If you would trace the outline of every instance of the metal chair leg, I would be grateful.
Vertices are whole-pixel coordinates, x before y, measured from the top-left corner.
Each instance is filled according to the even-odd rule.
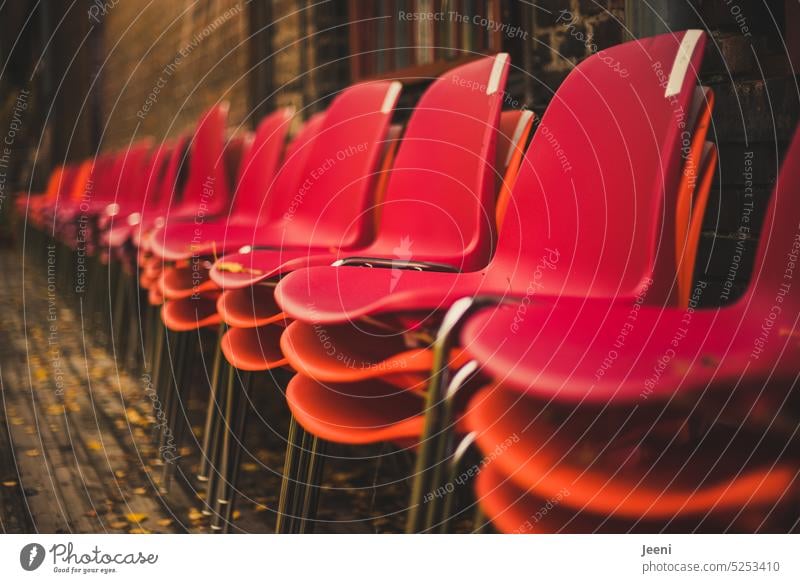
[[[315,526],[323,475],[327,443],[324,439],[314,436],[311,440],[308,453],[308,459],[305,483],[303,485],[305,491],[298,516],[299,522],[296,532],[303,533],[312,533]]]
[[[290,421],[286,449],[283,473],[277,511],[276,528],[276,533],[292,533],[295,502],[299,460],[305,436],[305,432],[292,415]]]
[[[250,394],[252,375],[245,372],[242,379],[241,387],[236,387],[236,369],[230,368],[231,389],[226,396],[225,418],[227,422],[221,452],[220,475],[217,487],[217,496],[215,500],[215,511],[211,527],[215,531],[225,533],[229,531],[232,521],[235,503],[236,485],[238,481],[239,471],[247,414],[250,403]]]
[[[442,499],[436,498],[430,502],[437,506],[433,512],[436,522],[430,522],[427,528],[433,531],[446,534],[451,532],[452,522],[454,517],[453,513],[455,502],[458,497],[455,487],[449,491],[446,487]],[[451,458],[448,464],[447,481],[448,484],[456,484],[462,470],[466,456],[475,441],[477,433],[473,432],[465,436],[454,450]]]
[[[436,438],[441,432],[443,416],[446,412],[443,402],[445,388],[450,381],[449,356],[458,339],[458,334],[467,316],[480,308],[502,302],[502,298],[480,296],[473,298],[464,298],[455,302],[445,315],[433,346],[433,364],[426,396],[424,430],[417,457],[412,485],[412,491],[406,528],[407,533],[420,532],[425,525],[425,516],[422,510],[423,499],[426,492],[431,491],[433,470],[442,460],[435,458],[440,447]]]
[[[162,488],[168,492],[175,472],[185,424],[178,414],[183,407],[188,391],[187,375],[189,368],[189,352],[192,335],[189,331],[177,334],[173,372],[174,384],[170,384],[167,389],[170,397],[165,401],[166,426],[162,432],[159,451],[164,458],[172,456],[171,460],[166,458],[162,473]]]
[[[210,385],[210,389],[205,421],[201,454],[200,465],[198,470],[197,479],[202,482],[208,481],[208,472],[211,459],[209,455],[211,450],[212,434],[217,411],[217,397],[218,387],[220,380],[220,369],[222,368],[224,360],[220,346],[221,340],[227,328],[226,324],[221,324],[218,332],[218,336]]]
[[[479,362],[472,360],[459,369],[453,376],[443,398],[439,434],[433,437],[434,463],[430,475],[430,491],[437,491],[441,485],[445,486],[445,498],[452,502],[452,496],[448,495],[446,486],[453,483],[449,475],[454,460],[452,460],[454,436],[454,425],[453,420],[455,405],[455,398],[460,391],[479,369]],[[434,531],[443,520],[441,498],[435,498],[428,504],[424,526],[424,531]],[[447,471],[449,479],[443,480],[443,474]]]

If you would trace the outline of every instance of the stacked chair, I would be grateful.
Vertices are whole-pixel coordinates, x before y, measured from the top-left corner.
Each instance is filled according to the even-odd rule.
[[[347,267],[318,267],[297,271],[282,279],[276,290],[276,299],[287,315],[296,320],[284,333],[281,345],[290,364],[301,371],[289,384],[286,397],[298,422],[316,436],[347,444],[399,439],[419,445],[408,527],[410,532],[433,527],[441,510],[435,503],[423,507],[422,498],[440,484],[450,427],[461,391],[478,368],[475,362],[466,362],[452,340],[464,315],[491,296],[494,301],[519,301],[523,312],[532,303],[565,296],[576,298],[599,297],[630,305],[646,292],[647,303],[661,304],[678,302],[675,230],[661,225],[674,225],[684,165],[681,153],[681,130],[686,118],[674,112],[697,108],[695,72],[702,57],[703,35],[693,31],[677,35],[665,35],[616,47],[606,51],[636,76],[637,84],[609,73],[601,55],[586,60],[563,82],[546,113],[524,159],[491,263],[481,271],[455,273],[405,272],[393,287],[390,270],[366,270]],[[424,346],[399,355],[397,337],[384,341],[352,324],[368,318],[390,324],[405,313],[403,341],[431,320],[439,329],[433,353]],[[409,363],[421,360],[420,373],[432,371],[424,394],[398,386],[390,360]],[[653,62],[687,62],[676,88],[665,89],[651,66]],[[369,362],[362,373],[343,378],[343,362]],[[315,330],[323,326],[337,351],[331,355]],[[449,369],[461,368],[450,380]],[[434,317],[452,307],[445,317]],[[465,429],[455,422],[456,433]],[[645,123],[651,132],[641,134]],[[605,105],[598,112],[597,99]]]
[[[122,365],[152,377],[167,421],[153,438],[161,452],[183,447],[190,418],[184,405],[196,380],[195,355],[200,352],[209,386],[198,476],[213,531],[231,530],[254,375],[269,376],[291,410],[276,527],[282,533],[311,532],[314,527],[328,442],[346,445],[388,443],[413,455],[406,531],[450,532],[456,522],[506,532],[787,531],[797,515],[797,395],[793,392],[798,313],[789,261],[799,253],[800,138],[794,138],[775,189],[749,293],[731,307],[701,310],[703,286],[693,281],[701,228],[717,163],[717,148],[708,140],[715,95],[696,83],[707,35],[693,29],[624,43],[587,58],[561,83],[537,127],[529,111],[502,111],[511,59],[503,53],[461,64],[433,81],[406,117],[396,110],[402,84],[392,80],[348,86],[288,136],[297,112],[280,108],[261,119],[254,132],[228,132],[225,102],[203,113],[194,131],[154,147],[149,140],[54,169],[43,193],[19,196],[15,207],[28,218],[23,236],[30,250],[55,240],[66,265],[89,257],[89,300]],[[177,466],[167,463],[159,482],[167,494]],[[470,476],[473,488],[455,488],[463,476]]]
[[[517,435],[516,443],[496,457],[476,481],[477,499],[498,529],[509,532],[709,530],[751,532],[785,532],[796,526],[799,495],[797,479],[800,468],[797,425],[800,402],[796,391],[800,295],[792,281],[800,242],[800,135],[797,131],[788,150],[764,222],[750,287],[735,304],[718,309],[642,306],[632,323],[630,309],[616,303],[589,301],[572,311],[558,305],[533,307],[513,338],[508,333],[514,316],[507,310],[483,309],[467,321],[461,340],[492,382],[473,397],[466,414],[467,425],[482,452],[492,451],[510,435]],[[598,367],[616,345],[614,363],[598,376]],[[555,511],[542,516],[541,508],[564,492]],[[616,341],[620,330],[628,330],[623,346]]]

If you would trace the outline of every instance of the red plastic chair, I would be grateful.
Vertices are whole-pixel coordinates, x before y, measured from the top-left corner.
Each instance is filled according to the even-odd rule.
[[[513,340],[503,330],[513,319],[506,311],[485,311],[473,316],[463,330],[463,342],[503,390],[490,388],[476,396],[467,417],[484,451],[495,446],[500,436],[525,428],[524,438],[498,465],[520,485],[546,497],[558,483],[575,491],[570,502],[604,516],[666,520],[675,515],[700,515],[759,506],[771,511],[784,500],[796,498],[798,472],[796,419],[791,416],[800,400],[793,388],[797,380],[799,293],[792,284],[795,258],[800,251],[800,133],[798,129],[786,155],[765,220],[749,291],[732,306],[713,309],[640,307],[632,321],[630,308],[590,301],[575,312],[558,307],[532,309]],[[679,443],[680,427],[695,426],[688,448],[662,460],[634,459],[621,475],[615,471],[620,465],[606,458],[594,460],[591,469],[567,455],[580,431],[567,425],[558,435],[535,422],[548,401],[573,406],[602,430],[622,427],[609,419],[649,410],[660,419],[643,424],[650,438],[661,433]],[[585,435],[580,443],[606,444],[612,452],[622,449],[610,436]],[[682,425],[664,427],[662,418],[679,420]],[[620,329],[626,330],[624,343],[618,342]],[[638,482],[637,477],[648,468],[651,472]],[[733,435],[725,434],[725,427],[736,429]],[[663,452],[672,445],[655,447]],[[520,397],[519,392],[538,398]]]
[[[713,91],[706,87],[698,87],[689,117],[690,125],[693,129],[691,140],[685,153],[685,160],[678,193],[676,213],[676,267],[678,271],[678,287],[679,305],[686,307],[689,303],[702,222],[706,208],[717,159],[716,146],[705,141],[711,122],[711,115],[715,99]]]
[[[410,119],[391,172],[381,210],[381,219],[376,239],[372,241],[369,201],[365,200],[340,217],[317,219],[320,210],[330,204],[306,195],[307,202],[297,207],[293,221],[298,232],[304,227],[312,238],[294,252],[265,250],[225,257],[212,271],[211,277],[225,289],[248,287],[304,265],[326,265],[343,258],[357,263],[359,256],[378,259],[397,258],[397,247],[410,239],[419,251],[412,251],[416,262],[431,262],[452,267],[475,267],[485,264],[491,252],[493,221],[487,219],[494,204],[494,178],[490,172],[496,140],[496,131],[487,132],[487,127],[497,128],[502,99],[490,99],[498,95],[497,88],[504,86],[507,70],[507,55],[502,54],[465,65],[443,75],[427,90]],[[456,92],[465,93],[452,79],[478,79],[484,87],[464,96],[457,112],[438,105]],[[352,227],[342,232],[342,226],[352,224],[371,233],[358,239],[345,235]],[[437,225],[436,229],[419,229],[423,221]],[[453,204],[454,197],[477,203]],[[466,139],[470,142],[461,147],[459,139]],[[417,213],[412,222],[409,213]],[[238,266],[233,270],[227,267],[232,264]]]
[[[495,226],[492,220],[496,177],[503,172],[492,172],[496,158],[498,124],[509,138],[521,139],[529,131],[532,114],[516,112],[501,117],[502,94],[508,67],[506,55],[498,55],[457,68],[441,77],[426,91],[413,113],[394,161],[381,204],[381,219],[376,240],[367,247],[349,251],[345,262],[398,265],[398,269],[413,268],[451,269],[488,261]],[[250,330],[229,331],[223,349],[227,357],[251,370],[265,370],[286,364],[277,346],[269,345],[265,337],[275,335],[276,331],[265,329],[269,325],[283,322],[283,317],[271,298],[271,288],[259,287],[225,291],[218,301],[217,309],[228,324]],[[340,258],[345,252],[308,258],[301,255],[281,267],[282,272],[310,263],[329,263]],[[473,83],[481,89],[459,98],[458,107],[454,107],[454,91],[461,93],[457,80]],[[500,148],[501,166],[519,160],[506,139]],[[430,229],[428,225],[443,222],[453,225],[447,229]],[[257,276],[250,275],[248,281],[267,275],[260,270]],[[412,192],[425,192],[423,197],[408,196]],[[442,238],[451,239],[448,245],[442,245]],[[492,79],[491,93],[487,88]],[[244,360],[237,352],[248,356]]]
[[[119,202],[108,206],[100,220],[101,236],[99,240],[108,253],[112,254],[129,241],[133,230],[141,222],[141,218],[149,212],[161,213],[169,203],[172,185],[175,181],[182,151],[185,146],[185,140],[179,139],[175,141],[163,142],[150,156],[149,166],[143,174],[139,183],[141,195],[139,199]]]
[[[717,423],[703,429],[694,429],[677,407],[643,406],[635,410],[616,407],[559,407],[498,387],[489,387],[475,396],[468,410],[467,422],[481,451],[488,455],[493,451],[492,472],[514,483],[516,487],[543,500],[557,500],[561,491],[569,494],[559,501],[564,514],[586,512],[603,519],[632,524],[642,521],[659,531],[677,520],[683,529],[708,529],[711,520],[724,530],[737,529],[740,516],[757,515],[765,526],[772,523],[796,501],[800,459],[797,454],[798,438],[755,427]],[[510,499],[500,505],[484,480],[476,485],[481,505],[493,521],[516,504]],[[509,530],[510,522],[501,518],[501,528]]]
[[[229,104],[223,101],[208,110],[201,118],[189,147],[188,160],[188,167],[185,184],[181,190],[180,201],[167,207],[164,216],[150,215],[141,219],[137,231],[144,236],[134,236],[134,244],[145,252],[149,252],[152,233],[154,229],[173,222],[192,221],[202,218],[207,219],[222,214],[229,204],[230,190],[226,166],[225,149],[225,137]]]
[[[384,82],[356,85],[342,92],[332,103],[324,117],[312,125],[310,133],[305,134],[290,158],[291,163],[280,172],[264,206],[266,217],[262,225],[243,227],[246,240],[252,244],[257,236],[257,245],[281,250],[260,252],[279,256],[284,253],[308,253],[308,247],[282,248],[282,242],[293,236],[299,245],[304,239],[314,245],[313,238],[323,236],[315,245],[322,245],[325,241],[323,232],[335,233],[334,224],[341,220],[339,234],[350,226],[355,240],[370,236],[371,228],[364,213],[374,181],[374,172],[383,139],[389,127],[390,116],[399,91],[399,84]],[[205,279],[205,271],[199,282],[192,286],[191,281],[195,274],[190,267],[168,273],[161,285],[176,300],[192,301],[191,307],[179,306],[173,301],[165,305],[163,313],[164,322],[171,329],[189,329],[220,323],[220,317],[216,312],[216,292],[219,282]],[[319,214],[329,221],[327,229],[305,226],[313,223],[312,215]],[[332,164],[331,152],[343,158]],[[304,162],[303,170],[298,172],[296,161]],[[286,210],[297,207],[297,217]],[[193,314],[193,321],[186,321],[183,316]],[[330,200],[330,191],[337,194]],[[224,257],[218,264],[228,260]]]
[[[690,31],[626,43],[603,52],[630,64],[629,71],[641,71],[639,84],[620,83],[599,56],[582,62],[562,85],[541,122],[516,183],[527,193],[509,210],[494,259],[485,271],[464,273],[408,272],[392,287],[390,270],[318,267],[297,271],[282,280],[275,292],[278,303],[290,317],[330,325],[387,312],[423,311],[447,308],[455,299],[482,294],[525,296],[531,276],[519,259],[527,256],[534,264],[550,249],[557,250],[565,267],[545,273],[539,293],[582,296],[588,294],[634,300],[652,277],[657,283],[648,293],[651,302],[671,300],[675,294],[674,230],[662,233],[670,245],[658,245],[661,225],[675,225],[675,196],[682,166],[680,139],[682,119],[675,117],[676,108],[688,111],[694,94],[696,75],[706,38],[701,31]],[[669,73],[651,68],[654,63],[671,64],[686,59],[688,73],[665,89]],[[615,106],[598,110],[597,99]],[[581,152],[581,156],[566,157],[568,152]],[[580,164],[581,173],[570,170]]]
[[[675,295],[674,227],[659,234],[662,224],[674,225],[675,202],[682,165],[680,141],[682,119],[675,117],[676,106],[688,109],[694,95],[695,77],[675,65],[677,81],[671,83],[651,66],[655,63],[685,63],[688,69],[699,66],[705,37],[699,30],[627,43],[607,51],[638,78],[634,85],[611,74],[600,58],[588,58],[565,80],[540,124],[515,185],[514,207],[509,208],[495,257],[485,271],[459,274],[418,272],[406,272],[389,294],[391,275],[387,270],[313,268],[292,273],[279,283],[275,297],[288,316],[326,328],[355,318],[401,312],[427,313],[449,307],[456,299],[486,294],[526,298],[564,295],[613,297],[630,303],[654,280],[647,298],[651,301],[671,301]],[[297,377],[291,381],[286,395],[294,414],[321,419],[340,413],[314,406],[330,388]],[[310,352],[320,353],[319,341],[310,348],[297,346],[294,357],[286,350],[290,363],[306,359]],[[437,404],[443,372],[439,365],[428,398]],[[374,402],[353,397],[348,404],[352,411],[375,407]],[[600,111],[587,95],[602,96],[608,107]],[[300,412],[300,403],[310,403],[311,410]],[[354,434],[362,432],[359,424],[350,427]],[[658,246],[661,236],[670,244]]]
[[[188,224],[174,224],[157,229],[152,236],[151,250],[153,254],[167,261],[181,261],[196,256],[221,255],[228,249],[254,242],[255,231],[261,224],[259,216],[266,204],[265,199],[275,179],[284,146],[284,142],[293,114],[293,108],[282,108],[265,117],[259,124],[253,141],[241,161],[239,177],[229,214],[216,220],[204,222],[200,225]],[[233,227],[245,227],[236,237],[229,237],[227,232]]]
[[[475,493],[484,515],[491,519],[492,526],[499,531],[507,534],[570,533],[575,534],[598,533],[614,534],[627,533],[651,534],[655,533],[724,532],[760,533],[786,531],[791,527],[787,520],[780,521],[780,513],[789,511],[789,503],[772,508],[754,505],[749,508],[725,512],[716,512],[707,516],[678,515],[666,520],[629,519],[593,513],[587,510],[570,507],[572,491],[567,487],[562,488],[551,499],[544,498],[519,486],[490,463],[482,468],[475,481]],[[780,527],[781,521],[787,526]]]
[[[571,239],[575,234],[574,213],[582,213],[580,241],[585,231],[594,229],[600,239],[606,236],[606,228],[613,233],[634,221],[629,217],[615,217],[620,227],[606,226],[605,213],[596,212],[596,204],[607,204],[602,193],[597,193],[595,204],[591,204],[592,185],[605,182],[611,194],[620,197],[619,207],[633,210],[638,206],[641,217],[636,223],[654,239],[658,228],[655,211],[661,208],[658,198],[660,187],[653,194],[642,186],[637,192],[627,176],[594,176],[596,160],[590,155],[586,162],[588,169],[574,179],[585,179],[586,201],[576,208],[571,202],[558,212],[573,229],[551,229],[553,236],[564,241],[563,245],[552,243],[533,227],[521,224],[520,219],[556,213],[552,206],[537,208],[547,202],[527,192],[539,192],[543,180],[551,177],[551,191],[558,187],[571,192],[573,181],[566,178],[548,137],[553,132],[570,137],[582,133],[574,127],[581,106],[592,110],[592,117],[598,118],[593,106],[584,101],[586,85],[597,91],[592,76],[607,77],[603,63],[597,60],[591,72],[582,74],[580,69],[565,82],[543,120],[544,132],[535,136],[516,186],[519,195],[501,234],[497,254],[487,269],[481,272],[461,274],[414,272],[403,272],[392,292],[386,293],[395,275],[386,270],[315,268],[294,273],[283,279],[277,287],[276,297],[289,316],[305,322],[291,324],[283,349],[290,362],[301,370],[310,362],[320,363],[315,373],[326,367],[333,375],[346,374],[349,381],[359,380],[359,371],[344,372],[342,361],[381,363],[380,359],[405,358],[395,350],[396,341],[373,336],[369,338],[349,325],[344,329],[334,325],[355,315],[346,308],[370,295],[376,298],[374,302],[360,304],[358,314],[379,315],[394,304],[418,311],[449,307],[455,298],[482,294],[517,295],[530,300],[531,268],[539,277],[535,291],[537,298],[549,290],[556,293],[573,284],[570,279],[603,280],[604,286],[587,288],[590,294],[613,294],[614,278],[620,279],[631,269],[624,255],[613,270],[596,275],[597,254],[602,245],[583,243],[578,247]],[[629,123],[637,128],[643,115],[649,116],[655,128],[660,120],[666,145],[652,144],[650,150],[652,172],[648,174],[646,165],[639,165],[637,175],[645,185],[658,181],[661,155],[679,165],[680,151],[672,117],[672,104],[659,92],[654,92],[646,109],[632,110],[628,118],[620,118],[617,111],[629,111],[622,106],[608,112],[615,124]],[[557,268],[560,253],[549,251],[551,245],[559,250],[570,244],[574,253],[585,253],[590,257],[580,263],[591,265],[584,276],[577,267]],[[640,277],[629,277],[629,289],[621,294],[623,299],[633,296],[655,267],[651,255],[642,253]],[[314,335],[301,331],[312,323],[338,339],[336,355],[330,356]],[[635,42],[615,49],[643,62],[637,68],[632,61],[628,71],[649,71],[649,60],[640,51]],[[659,38],[660,50],[674,55],[678,51],[677,41],[667,35]],[[622,139],[618,146],[605,148],[602,152],[622,156],[628,148]],[[572,152],[597,152],[587,135],[582,149],[570,148]],[[668,294],[676,271],[673,264],[671,274],[662,285],[662,294]],[[638,101],[645,95],[628,89],[624,97]],[[629,196],[641,197],[645,204],[625,203],[622,199]],[[346,306],[336,311],[337,319],[331,324],[334,313],[326,310],[335,303]],[[371,357],[365,358],[360,346],[370,344]],[[691,97],[691,84],[688,80],[684,88],[684,98]],[[677,185],[678,172],[662,181]],[[599,125],[595,132],[607,139],[607,129]],[[320,296],[312,302],[308,292],[313,289]],[[637,237],[644,244],[645,236],[630,234],[630,243]],[[613,95],[614,88],[604,87],[603,95]],[[611,266],[612,260],[604,254],[601,261]],[[293,341],[293,333],[308,341]],[[540,173],[535,169],[548,166],[552,169]],[[697,50],[693,58],[697,62],[702,51]],[[610,158],[602,167],[614,167]],[[529,269],[520,258],[529,258]],[[648,148],[639,146],[640,153]]]
[[[508,342],[508,327],[515,317],[507,310],[486,310],[472,317],[464,329],[463,339],[469,353],[482,362],[487,373],[508,387],[564,401],[602,403],[634,403],[640,400],[669,399],[680,393],[682,400],[744,383],[791,387],[796,375],[797,321],[800,310],[800,291],[789,285],[794,254],[800,246],[797,230],[800,217],[800,134],[796,134],[785,158],[764,224],[749,289],[734,305],[716,309],[695,309],[702,296],[703,285],[695,288],[693,307],[684,309],[643,306],[637,310],[634,326],[626,326],[631,308],[601,301],[587,302],[574,311],[559,306],[531,308],[516,328],[517,338]],[[596,374],[611,347],[616,351],[613,365]],[[614,345],[622,327],[627,330],[624,346]]]

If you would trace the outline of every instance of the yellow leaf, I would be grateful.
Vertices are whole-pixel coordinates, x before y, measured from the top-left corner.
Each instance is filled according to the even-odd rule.
[[[93,451],[98,451],[102,449],[102,443],[97,440],[92,439],[87,442],[87,448]]]
[[[256,464],[251,462],[246,462],[241,465],[241,469],[246,472],[253,472],[257,471],[260,467]]]
[[[128,527],[128,523],[124,521],[114,521],[109,524],[109,525],[112,529],[119,530],[124,529]]]
[[[144,419],[136,409],[130,407],[126,409],[126,415],[128,423],[135,425],[141,425],[145,423]]]
[[[24,424],[24,420],[22,418],[18,417],[11,417],[10,420],[11,424],[17,426],[22,425]]]
[[[128,531],[130,535],[131,534],[153,534],[149,530],[142,528],[133,528]]]
[[[10,480],[2,482],[2,485],[5,487],[13,487],[17,485],[17,482],[13,480]]]
[[[128,522],[138,524],[144,522],[148,519],[148,515],[141,513],[129,513],[124,516]]]
[[[241,514],[241,512],[237,510],[235,510],[232,515],[233,520],[237,520],[240,518]]]
[[[146,494],[146,488],[142,487],[139,487],[132,490],[132,493],[138,495],[142,495]]]
[[[60,415],[64,414],[64,406],[57,404],[53,404],[48,406],[46,410],[46,414],[51,415]]]
[[[164,518],[157,521],[158,525],[163,527],[167,527],[171,525],[173,523],[173,519],[169,518]]]
[[[43,381],[47,379],[48,375],[47,376],[47,371],[43,368],[39,367],[34,370],[34,376],[37,381]]]
[[[188,517],[190,521],[195,521],[200,520],[204,518],[204,516],[199,510],[195,508],[191,508],[189,512]]]
[[[216,262],[215,267],[220,271],[226,271],[232,273],[247,273],[256,275],[260,275],[263,273],[261,270],[249,268],[245,268],[242,264],[237,262],[224,261],[222,262]]]
[[[123,470],[116,470],[114,473],[114,474],[116,478],[121,479],[125,478],[126,474]]]
[[[24,452],[27,457],[38,457],[40,454],[39,450],[34,448],[35,449],[29,449]]]

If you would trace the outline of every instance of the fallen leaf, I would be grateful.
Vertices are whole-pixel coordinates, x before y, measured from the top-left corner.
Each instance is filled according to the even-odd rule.
[[[153,534],[149,530],[142,528],[134,528],[129,530],[129,534]]]
[[[254,472],[258,471],[259,467],[258,464],[257,464],[250,462],[246,462],[241,465],[241,469],[246,472]]]
[[[138,524],[144,522],[148,519],[148,515],[141,513],[129,513],[124,516],[128,522]]]
[[[173,524],[173,519],[169,518],[164,518],[159,520],[157,522],[158,526],[167,527]]]
[[[10,480],[2,482],[2,485],[5,487],[15,487],[17,484],[17,482],[13,480]]]
[[[22,425],[24,424],[24,420],[22,418],[18,417],[11,417],[10,420],[11,424],[17,426]]]
[[[146,494],[147,491],[145,487],[139,487],[132,490],[132,493],[136,495],[142,495]]]
[[[204,516],[199,510],[195,508],[191,508],[189,512],[188,517],[190,521],[195,521],[200,520],[204,518]]]
[[[55,404],[50,404],[46,409],[46,415],[60,415],[64,414],[65,410],[63,405]]]
[[[240,518],[241,514],[241,512],[237,510],[235,510],[232,515],[233,520],[237,520]]]
[[[98,451],[102,449],[102,445],[100,441],[93,439],[92,439],[87,442],[87,448],[93,451]]]
[[[221,262],[217,261],[214,267],[219,271],[226,271],[232,273],[246,273],[255,275],[259,275],[263,273],[261,270],[249,268],[245,268],[241,263],[226,261]]]
[[[24,452],[27,457],[37,457],[40,455],[40,451],[37,449],[29,449]]]
[[[126,474],[126,472],[122,470],[116,470],[114,473],[115,477],[119,479],[121,479],[125,478]]]
[[[130,407],[126,409],[126,416],[128,423],[135,425],[141,425],[145,424],[145,420],[136,409]]]
[[[128,527],[128,523],[124,521],[114,521],[109,524],[110,527],[116,530],[119,530],[124,529]]]

